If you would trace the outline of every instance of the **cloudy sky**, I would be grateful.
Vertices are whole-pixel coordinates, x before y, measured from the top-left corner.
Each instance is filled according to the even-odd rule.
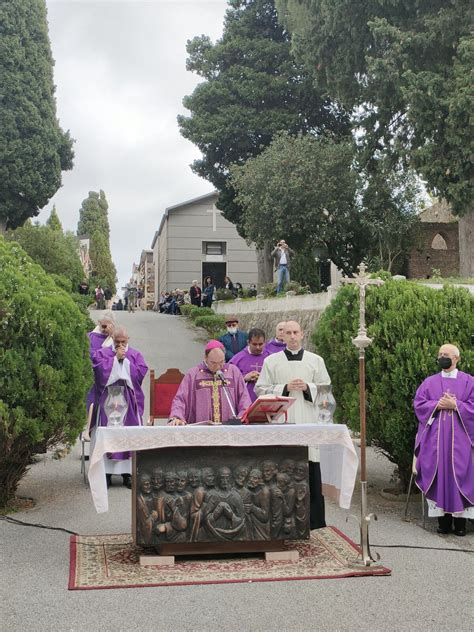
[[[222,33],[223,19],[227,4],[225,0],[121,0],[47,0],[49,31],[55,65],[55,79],[58,116],[63,129],[69,129],[75,141],[75,163],[72,171],[63,173],[63,186],[40,214],[39,221],[45,221],[54,202],[64,229],[76,231],[81,203],[90,190],[104,189],[108,200],[112,255],[118,271],[119,287],[130,277],[133,262],[138,260],[142,249],[149,248],[166,207],[212,191],[212,185],[191,172],[189,164],[200,155],[195,146],[180,136],[176,120],[177,113],[187,113],[182,106],[182,96],[191,93],[201,78],[186,71],[186,41],[200,34],[207,34],[215,41]]]

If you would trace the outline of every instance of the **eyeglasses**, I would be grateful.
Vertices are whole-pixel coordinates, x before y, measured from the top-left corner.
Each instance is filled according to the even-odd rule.
[[[228,321],[227,320],[226,325],[238,325],[238,321]]]

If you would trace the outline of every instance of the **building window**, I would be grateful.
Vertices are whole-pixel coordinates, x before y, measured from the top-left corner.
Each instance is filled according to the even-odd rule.
[[[446,239],[439,233],[437,233],[433,239],[432,241],[431,248],[437,250],[447,250],[447,246]]]
[[[202,254],[207,255],[226,255],[226,242],[203,242],[202,249]]]

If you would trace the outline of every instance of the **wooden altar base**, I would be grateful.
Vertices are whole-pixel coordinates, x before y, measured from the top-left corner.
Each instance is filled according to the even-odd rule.
[[[140,566],[165,566],[174,565],[176,556],[203,555],[214,555],[248,553],[263,553],[265,557],[265,561],[288,561],[297,562],[299,558],[299,551],[286,549],[280,539],[273,541],[261,541],[227,542],[223,543],[215,542],[191,543],[174,543],[165,544],[154,547],[156,553],[152,554],[150,548],[150,554],[140,556]]]

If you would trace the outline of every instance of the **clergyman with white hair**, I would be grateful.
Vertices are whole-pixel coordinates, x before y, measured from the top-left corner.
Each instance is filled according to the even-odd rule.
[[[474,518],[474,474],[473,455],[474,433],[474,377],[457,369],[457,365],[460,360],[460,350],[452,344],[443,344],[439,350],[437,360],[440,372],[425,379],[419,387],[414,400],[414,409],[419,422],[415,445],[414,470],[416,474],[416,483],[427,499],[429,516],[438,517],[438,533],[462,536],[466,535],[466,518]]]
[[[126,426],[141,426],[144,409],[144,394],[142,388],[142,383],[148,369],[142,354],[137,350],[129,346],[129,337],[126,329],[120,326],[114,329],[113,336],[113,346],[100,348],[93,356],[93,363],[97,403],[92,425],[93,429],[99,426],[117,427]],[[122,475],[124,485],[131,488],[131,452],[120,452],[109,454],[105,457],[105,467],[107,478],[107,486],[111,485],[113,474]],[[91,448],[93,452],[95,440],[95,433],[93,430]]]

